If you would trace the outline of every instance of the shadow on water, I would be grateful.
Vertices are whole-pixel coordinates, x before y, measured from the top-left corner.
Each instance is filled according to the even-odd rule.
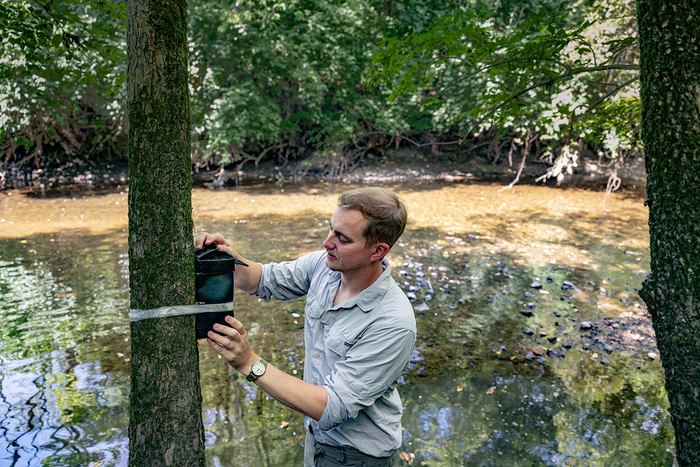
[[[399,387],[405,407],[403,451],[415,455],[413,465],[483,465],[670,466],[673,461],[673,438],[660,363],[648,357],[654,346],[640,337],[649,320],[638,294],[649,261],[645,211],[638,196],[619,196],[601,204],[601,193],[526,187],[512,193],[498,193],[495,186],[455,187],[437,185],[408,189],[395,187],[410,204],[412,219],[406,234],[390,253],[393,276],[414,302],[419,333],[417,348]],[[128,261],[124,218],[113,220],[108,229],[69,229],[72,218],[44,233],[8,235],[0,246],[1,348],[0,457],[1,465],[126,465],[130,359],[128,309]],[[220,192],[194,190],[196,228],[222,232],[244,256],[263,262],[291,259],[320,248],[340,187],[319,185],[310,187],[258,187]],[[275,466],[302,465],[304,435],[301,417],[250,385],[202,342],[200,360],[208,465]],[[304,300],[266,303],[237,291],[234,300],[235,315],[244,322],[258,353],[286,372],[302,376]],[[104,195],[100,203],[124,209],[123,194]],[[4,218],[23,224],[5,211]]]

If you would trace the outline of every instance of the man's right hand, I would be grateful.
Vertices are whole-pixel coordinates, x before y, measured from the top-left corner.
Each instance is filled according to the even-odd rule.
[[[204,245],[208,245],[212,243],[216,244],[218,248],[240,259],[240,255],[234,250],[230,242],[229,242],[219,233],[210,234],[206,232],[200,232],[197,236],[195,240],[195,249],[200,249],[204,247]]]
[[[205,245],[216,244],[217,248],[228,253],[249,266],[247,267],[239,267],[234,274],[234,284],[240,289],[251,294],[257,292],[261,277],[262,269],[260,263],[252,262],[242,257],[224,237],[219,233],[210,234],[206,232],[201,232],[197,234],[195,241],[195,249],[200,249]]]

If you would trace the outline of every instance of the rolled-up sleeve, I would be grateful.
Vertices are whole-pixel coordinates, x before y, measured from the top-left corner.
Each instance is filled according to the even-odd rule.
[[[325,431],[335,428],[347,420],[357,417],[359,411],[370,406],[390,388],[395,385],[409,361],[414,349],[416,338],[414,330],[405,327],[383,326],[379,323],[374,323],[373,329],[369,329],[359,341],[347,350],[345,359],[337,362],[334,371],[325,378],[324,384],[327,394],[327,402],[326,407],[319,421],[319,428]],[[341,341],[340,345],[347,345]]]
[[[302,257],[296,260],[262,265],[261,279],[257,291],[253,295],[262,298],[265,302],[269,302],[272,297],[278,300],[287,300],[300,297],[306,295],[309,289],[312,278],[312,272],[317,264],[324,259],[324,252],[320,251]]]

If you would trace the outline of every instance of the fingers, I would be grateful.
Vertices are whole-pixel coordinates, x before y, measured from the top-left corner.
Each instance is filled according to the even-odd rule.
[[[205,241],[209,236],[210,234],[206,232],[201,232],[199,233],[198,233],[195,239],[195,249],[201,249]]]
[[[208,245],[215,242],[217,246],[230,246],[230,243],[219,233],[210,234],[206,232],[199,232],[195,240],[195,249],[201,249],[204,245]]]
[[[248,341],[245,330],[241,322],[230,316],[226,316],[226,321],[228,325],[219,324],[215,324],[213,330],[209,331],[207,341],[211,348],[225,359],[228,363],[239,371],[243,372],[243,370],[249,371],[255,356]]]
[[[244,327],[242,323],[232,316],[228,315],[226,316],[225,317],[225,321],[238,332],[238,334],[242,336],[246,335],[246,332]]]
[[[244,338],[246,334],[245,329],[242,323],[231,316],[226,316],[225,320],[230,326],[223,325],[218,323],[214,324],[212,331],[209,331],[208,336],[209,340],[222,348],[229,349],[235,347],[235,345],[244,345]]]

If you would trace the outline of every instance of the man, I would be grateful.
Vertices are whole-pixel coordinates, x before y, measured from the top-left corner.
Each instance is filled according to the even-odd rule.
[[[340,465],[397,466],[402,434],[401,422],[402,406],[396,385],[413,352],[416,336],[415,318],[409,301],[391,277],[390,268],[385,256],[404,231],[407,219],[407,208],[392,191],[372,187],[348,191],[339,197],[338,206],[330,221],[330,231],[323,245],[326,250],[310,254],[294,261],[261,265],[242,258],[220,234],[200,233],[196,240],[196,249],[215,241],[219,248],[239,258],[251,266],[237,269],[234,278],[236,287],[267,301],[271,298],[286,300],[306,295],[305,322],[305,355],[303,381],[270,365],[252,350],[243,325],[235,318],[226,318],[230,326],[216,325],[208,336],[208,343],[236,369],[278,401],[303,414],[306,429],[305,466],[323,467]]]

